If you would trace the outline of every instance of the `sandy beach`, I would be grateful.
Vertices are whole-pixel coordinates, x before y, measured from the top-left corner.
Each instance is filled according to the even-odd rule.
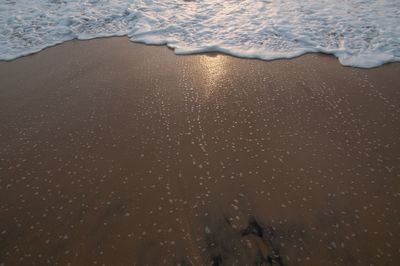
[[[242,59],[216,53],[179,56],[165,46],[148,46],[117,37],[84,41],[70,41],[33,55],[0,64],[0,265],[324,265],[400,265],[400,63],[387,64],[373,69],[344,68],[333,55],[309,54],[294,59],[269,61]]]

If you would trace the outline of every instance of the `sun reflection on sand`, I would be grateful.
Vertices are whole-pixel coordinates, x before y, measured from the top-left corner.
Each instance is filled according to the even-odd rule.
[[[202,73],[205,80],[206,80],[205,85],[206,83],[205,94],[205,98],[209,98],[214,92],[220,82],[226,74],[226,57],[217,54],[213,55],[202,56],[200,60],[201,68]]]

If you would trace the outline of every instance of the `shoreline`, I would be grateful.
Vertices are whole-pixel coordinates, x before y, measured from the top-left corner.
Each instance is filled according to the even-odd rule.
[[[309,54],[294,58],[269,61],[239,58],[219,53],[176,55],[168,47],[133,43],[124,36],[81,41],[75,40],[47,48],[38,53],[6,62],[0,60],[0,218],[0,264],[70,264],[205,265],[261,264],[292,265],[380,264],[395,265],[400,261],[399,241],[400,133],[400,63],[389,63],[377,68],[365,69],[342,66],[333,55]]]
[[[233,54],[220,51],[208,51],[196,52],[185,54],[176,54],[174,50],[176,48],[169,47],[168,44],[149,44],[144,42],[138,41],[134,41],[130,40],[128,36],[124,35],[120,36],[114,36],[96,37],[88,39],[82,39],[76,38],[66,41],[61,42],[41,49],[38,51],[19,56],[15,58],[11,59],[0,59],[0,62],[12,62],[19,59],[26,57],[32,56],[36,54],[41,53],[46,50],[49,49],[72,42],[83,42],[96,40],[120,38],[125,39],[134,44],[144,45],[152,47],[164,47],[170,50],[177,56],[184,56],[203,55],[218,54],[226,56],[229,56],[240,59],[254,60],[258,60],[267,62],[283,60],[290,60],[298,58],[304,56],[312,55],[331,56],[337,60],[341,66],[346,67],[358,69],[374,69],[379,68],[386,65],[395,64],[400,64],[400,61],[392,61],[386,62],[378,66],[368,67],[361,67],[357,66],[343,65],[339,62],[339,58],[334,54],[321,51],[311,51],[302,53],[299,55],[291,57],[280,57],[273,59],[262,59],[258,57],[250,57],[240,56]]]

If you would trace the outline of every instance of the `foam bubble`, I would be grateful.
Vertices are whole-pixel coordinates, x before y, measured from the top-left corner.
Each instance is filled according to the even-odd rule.
[[[177,54],[186,54],[210,51],[217,51],[241,57],[258,58],[266,60],[295,57],[308,52],[322,52],[336,55],[342,65],[370,68],[389,62],[400,61],[400,2],[388,0],[340,0],[305,0],[301,1],[291,0],[232,0],[228,1],[206,0],[200,1],[166,0],[116,0],[112,1],[100,0],[38,0],[33,2],[29,0],[6,0],[0,2],[0,59],[9,60],[25,55],[37,52],[47,47],[73,39],[87,39],[112,36],[128,36],[132,41],[150,44],[165,44],[174,49]]]

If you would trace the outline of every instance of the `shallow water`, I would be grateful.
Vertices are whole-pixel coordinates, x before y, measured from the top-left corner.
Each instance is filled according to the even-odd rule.
[[[337,1],[331,0],[314,1],[274,0],[268,1],[246,0],[217,1],[213,0],[193,1],[171,0],[167,1],[139,0],[117,0],[113,1],[97,0],[64,1],[60,0],[41,0],[33,2],[26,0],[8,1],[0,2],[0,59],[8,60],[40,51],[44,48],[76,38],[85,39],[108,36],[118,36],[127,35],[133,41],[151,44],[165,44],[172,48],[179,54],[195,53],[207,51],[218,51],[241,57],[253,57],[267,60],[279,58],[290,58],[309,52],[320,52],[334,54],[343,65],[369,68],[386,63],[400,60],[400,2],[387,0],[380,1],[370,0]]]

